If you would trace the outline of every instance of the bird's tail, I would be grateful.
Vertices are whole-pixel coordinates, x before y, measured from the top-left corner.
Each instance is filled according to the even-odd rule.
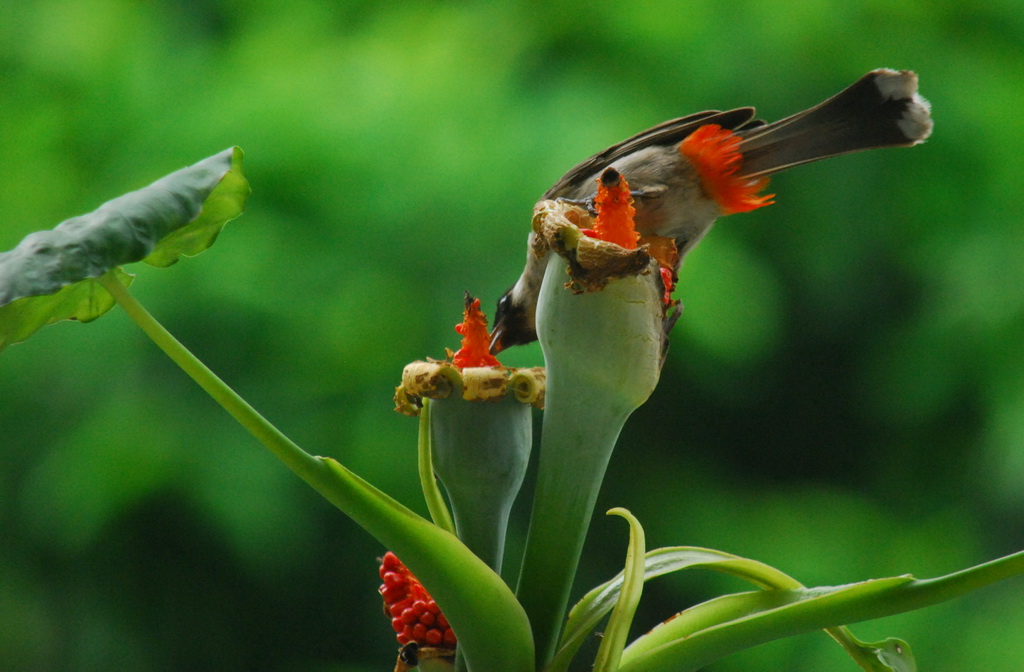
[[[882,147],[909,146],[923,142],[933,130],[929,103],[917,93],[917,76],[914,72],[880,69],[868,73],[848,88],[816,106],[781,120],[737,133],[743,138],[739,147],[744,161],[738,175],[753,178],[768,175],[798,165],[841,154]]]

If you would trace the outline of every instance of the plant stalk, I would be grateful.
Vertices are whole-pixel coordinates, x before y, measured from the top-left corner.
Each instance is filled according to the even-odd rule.
[[[534,655],[530,630],[526,615],[502,579],[473,554],[453,535],[419,516],[350,472],[334,460],[309,455],[274,427],[193,355],[151,316],[114,276],[108,273],[98,280],[146,334],[241,425],[310,486],[407,562],[432,593],[459,634],[460,648],[470,669],[488,672],[531,672]]]
[[[305,452],[261,415],[167,331],[116,278],[111,271],[96,279],[115,299],[120,306],[156,345],[241,425],[290,469],[306,481],[311,484],[323,470],[319,460]]]
[[[534,634],[539,669],[546,664],[554,654],[576,571],[598,494],[612,451],[628,413],[581,417],[579,404],[559,393],[559,377],[548,370],[548,394],[543,423],[540,459],[534,505],[517,593],[517,597],[529,616]]]
[[[542,670],[554,655],[576,571],[596,501],[613,449],[626,419],[652,392],[659,377],[663,330],[659,290],[650,274],[614,279],[601,291],[574,295],[565,285],[567,264],[561,257],[551,254],[545,274],[537,314],[538,335],[545,355],[548,384],[542,430],[537,487],[517,594],[530,619],[536,645],[537,667]]]

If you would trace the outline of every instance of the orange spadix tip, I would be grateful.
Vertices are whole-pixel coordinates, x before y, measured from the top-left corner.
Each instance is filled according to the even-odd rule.
[[[626,249],[636,249],[639,236],[635,228],[634,217],[636,213],[628,184],[624,176],[613,168],[607,168],[598,181],[599,185],[595,201],[595,206],[598,214],[593,229],[594,237],[616,244]]]
[[[487,319],[480,308],[480,299],[472,298],[467,291],[463,322],[455,327],[456,332],[463,336],[461,347],[455,354],[453,358],[453,364],[459,368],[494,366],[500,366],[500,362],[490,353],[490,335],[488,330]]]

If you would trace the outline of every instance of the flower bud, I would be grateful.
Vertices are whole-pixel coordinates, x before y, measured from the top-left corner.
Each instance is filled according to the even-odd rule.
[[[545,379],[543,369],[511,369],[500,365],[489,352],[486,322],[479,310],[479,301],[467,296],[464,322],[456,329],[463,335],[463,347],[447,361],[414,362],[403,371],[403,383],[396,392],[396,410],[411,415],[418,414],[424,398],[430,398],[429,430],[433,469],[447,492],[458,536],[477,556],[500,573],[509,514],[524,478],[532,445],[532,406],[543,407]]]

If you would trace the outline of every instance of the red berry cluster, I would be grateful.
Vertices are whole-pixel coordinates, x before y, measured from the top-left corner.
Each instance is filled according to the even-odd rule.
[[[434,600],[422,585],[394,553],[387,551],[380,567],[380,575],[383,581],[379,591],[383,598],[399,643],[403,645],[413,642],[425,647],[455,648],[457,641],[455,634]]]

